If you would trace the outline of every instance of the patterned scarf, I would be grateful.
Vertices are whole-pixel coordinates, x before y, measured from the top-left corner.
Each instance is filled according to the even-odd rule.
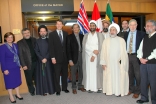
[[[16,63],[20,68],[20,63],[19,58],[17,52],[17,50],[14,44],[12,44],[12,45],[14,49],[14,50],[10,47],[8,43],[5,43],[5,44],[10,51],[14,54],[14,62],[16,62]],[[15,49],[15,53],[14,51]]]

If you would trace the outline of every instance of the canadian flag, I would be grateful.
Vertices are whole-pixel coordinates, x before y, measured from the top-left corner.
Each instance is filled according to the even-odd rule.
[[[92,20],[95,20],[97,23],[97,30],[95,31],[99,32],[102,32],[103,28],[102,27],[102,23],[100,13],[97,5],[96,0],[95,1],[92,14]]]

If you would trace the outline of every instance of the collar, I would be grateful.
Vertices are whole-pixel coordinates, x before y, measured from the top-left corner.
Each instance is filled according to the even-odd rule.
[[[132,34],[130,33],[136,34],[137,30],[133,31],[134,32],[131,31],[128,33]]]
[[[129,28],[125,30],[127,32],[129,32]],[[124,31],[123,29],[122,32],[124,32]]]
[[[46,39],[48,37],[41,37],[41,39]]]
[[[61,30],[56,29],[56,30],[58,34],[60,30],[61,32],[62,34],[62,30]]]
[[[154,32],[149,36],[152,37],[156,32],[156,31]]]

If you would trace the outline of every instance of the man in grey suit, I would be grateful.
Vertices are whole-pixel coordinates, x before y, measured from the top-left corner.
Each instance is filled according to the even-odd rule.
[[[74,24],[72,27],[73,33],[69,35],[67,41],[68,39],[67,46],[67,54],[69,62],[69,64],[71,69],[72,83],[73,94],[77,94],[76,87],[77,87],[76,84],[76,75],[78,69],[78,90],[82,90],[80,91],[85,92],[84,88],[82,84],[83,75],[82,72],[82,45],[83,35],[81,34],[79,34],[80,28],[78,24]]]
[[[19,56],[21,65],[24,71],[27,84],[30,94],[33,96],[35,95],[35,89],[33,83],[33,79],[34,81],[36,80],[32,78],[35,78],[35,70],[37,58],[34,48],[35,48],[36,40],[35,38],[31,37],[30,32],[31,31],[27,28],[26,28],[22,29],[22,31],[23,39],[19,40],[17,43],[19,50]]]

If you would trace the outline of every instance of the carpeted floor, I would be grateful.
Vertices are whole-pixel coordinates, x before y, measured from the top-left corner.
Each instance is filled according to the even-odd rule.
[[[117,97],[113,95],[111,96],[106,96],[105,94],[99,93],[92,93],[77,91],[77,94],[74,95],[72,92],[71,86],[71,82],[70,84],[69,82],[68,87],[69,85],[68,90],[70,90],[70,93],[61,92],[61,95],[59,96],[54,95],[56,94],[52,95],[42,96],[38,95],[32,96],[28,93],[26,94],[22,94],[22,97],[25,99],[22,101],[17,100],[19,99],[15,100],[18,102],[15,104],[136,104],[136,100],[138,99],[133,99],[132,96],[133,95],[121,97]],[[1,96],[0,99],[0,104],[11,104],[9,100],[9,97],[7,96]],[[147,103],[143,103],[146,104],[151,104],[151,102]]]

